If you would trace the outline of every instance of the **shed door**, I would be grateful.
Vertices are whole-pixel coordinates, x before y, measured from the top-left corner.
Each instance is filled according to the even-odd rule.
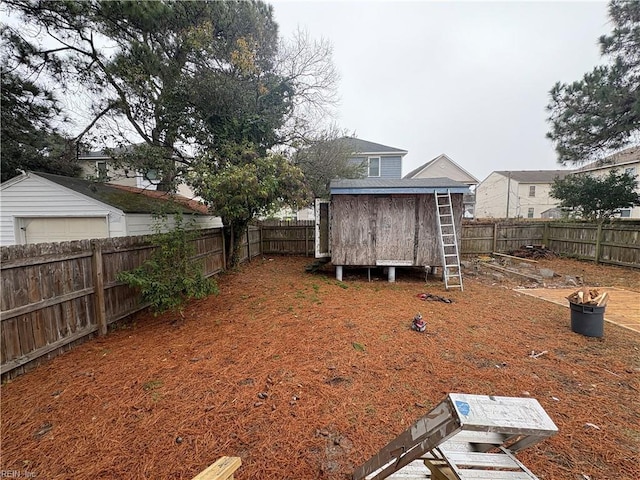
[[[330,245],[330,207],[329,200],[315,199],[315,258],[325,258],[331,256]]]
[[[22,218],[20,224],[23,235],[24,243],[41,243],[100,238],[109,237],[106,217],[41,217],[39,218]]]

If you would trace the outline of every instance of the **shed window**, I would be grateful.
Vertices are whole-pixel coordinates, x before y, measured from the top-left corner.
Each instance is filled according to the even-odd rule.
[[[529,197],[535,197],[535,186],[533,185],[531,186],[529,186]]]
[[[528,208],[527,217],[528,218],[534,218],[534,208]]]
[[[380,177],[380,157],[369,157],[368,160],[368,176],[371,177]]]
[[[624,209],[620,210],[620,217],[623,218],[630,218],[631,216],[631,209],[629,208]]]

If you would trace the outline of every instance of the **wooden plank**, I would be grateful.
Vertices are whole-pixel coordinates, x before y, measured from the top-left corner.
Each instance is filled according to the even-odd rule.
[[[233,479],[234,473],[241,465],[241,457],[230,457],[224,456],[219,459],[213,464],[193,478],[193,480],[229,480]]]
[[[463,467],[516,469],[520,469],[520,465],[510,457],[502,453],[459,452],[455,451],[451,452],[445,451],[442,448],[445,458],[459,467]]]
[[[3,261],[0,267],[3,270],[23,267],[35,265],[41,265],[47,263],[61,262],[79,258],[84,258],[92,256],[90,252],[79,252],[77,253],[64,253],[30,257],[13,259],[8,261]]]
[[[29,304],[10,310],[0,312],[0,321],[4,321],[13,318],[17,316],[26,314],[76,299],[93,293],[94,289],[91,287],[62,295],[53,298],[49,298],[35,303]]]
[[[496,252],[492,252],[491,254],[495,256],[498,256],[512,259],[521,260],[525,262],[536,263],[538,263],[538,261],[531,259],[520,257],[510,255]]]
[[[481,470],[463,469],[458,471],[459,480],[538,480],[536,476],[532,476],[525,472],[489,470]]]

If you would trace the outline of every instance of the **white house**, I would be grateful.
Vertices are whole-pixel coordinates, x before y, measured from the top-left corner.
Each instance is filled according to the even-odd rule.
[[[136,171],[121,167],[116,167],[112,157],[105,151],[101,150],[99,151],[80,152],[77,159],[82,171],[81,176],[86,179],[116,185],[121,185],[140,188],[147,190],[156,190],[157,186],[157,172],[154,170],[148,170],[144,172]],[[185,184],[180,184],[177,189],[177,193],[182,196],[189,198],[196,198],[195,194],[192,189]]]
[[[588,164],[583,167],[576,170],[571,173],[577,175],[584,174],[588,174],[596,176],[607,176],[611,170],[615,170],[620,173],[625,172],[636,176],[640,175],[640,147],[631,147],[616,153],[598,161]],[[620,213],[620,218],[640,218],[640,205],[633,208],[623,209]],[[636,192],[640,193],[640,180],[635,188]],[[640,177],[635,178],[639,181]]]
[[[441,178],[445,177],[467,185],[473,191],[480,181],[445,154],[442,154],[413,170],[403,177],[404,179],[415,178]],[[474,216],[475,202],[475,193],[464,194],[464,218],[471,218]]]
[[[542,214],[557,206],[559,201],[550,197],[550,190],[555,178],[562,178],[571,172],[567,170],[539,170],[535,171],[494,171],[477,186],[475,192],[475,218],[542,218]]]
[[[97,183],[77,178],[42,173],[28,172],[0,184],[0,244],[5,245],[62,241],[153,234],[156,214],[181,212],[185,217],[193,218],[199,228],[213,228],[222,226],[220,219],[208,214],[205,206],[183,197],[138,188]]]

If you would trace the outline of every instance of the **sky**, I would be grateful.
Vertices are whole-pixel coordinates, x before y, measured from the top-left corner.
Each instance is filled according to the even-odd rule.
[[[566,168],[558,165],[553,145],[545,136],[549,128],[545,108],[549,100],[549,91],[555,83],[575,81],[604,61],[599,54],[598,37],[611,31],[606,2],[553,2],[361,1],[307,1],[273,0],[271,4],[283,38],[290,38],[297,29],[306,30],[313,39],[325,38],[333,44],[333,60],[341,76],[336,123],[359,138],[407,150],[403,166],[403,175],[443,153],[481,181],[495,170],[542,170]]]

